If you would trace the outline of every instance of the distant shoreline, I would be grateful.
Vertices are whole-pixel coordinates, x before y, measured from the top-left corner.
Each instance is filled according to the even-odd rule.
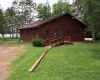
[[[4,34],[4,37],[10,37],[10,34]],[[14,34],[13,33],[14,37],[16,37],[16,34]],[[2,37],[1,33],[0,36],[1,37]],[[19,37],[20,37],[19,33],[18,36]],[[12,33],[11,36],[12,37]]]

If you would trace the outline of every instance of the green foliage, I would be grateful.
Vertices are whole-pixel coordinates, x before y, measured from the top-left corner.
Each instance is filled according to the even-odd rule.
[[[71,13],[71,9],[72,10],[70,5],[71,4],[66,1],[60,0],[56,3],[54,4],[53,5],[53,9],[52,16],[56,16],[62,14],[63,13],[67,13],[65,12],[70,13]]]
[[[34,46],[39,47],[40,47],[44,46],[44,42],[43,39],[39,38],[35,38],[37,39],[33,39],[31,42]]]
[[[4,34],[5,34],[7,30],[5,24],[6,23],[5,20],[4,15],[2,9],[0,9],[0,35],[1,33],[4,38]]]
[[[90,30],[86,29],[85,32],[85,37],[88,38],[92,38],[92,34]]]
[[[94,43],[95,41],[95,35],[97,38],[96,33],[97,35],[99,31],[100,33],[100,21],[99,23],[100,19],[100,0],[75,0],[74,4],[73,2],[74,7],[73,7],[76,14],[77,12],[77,18],[80,18],[81,20],[82,21],[88,26],[90,31],[91,31],[93,35],[92,34]]]
[[[98,32],[97,34],[97,38],[98,36],[100,39],[100,32]]]
[[[44,19],[51,18],[51,8],[49,4],[49,2],[44,3],[46,4],[42,3],[38,4],[37,9],[38,15],[37,13],[37,18],[40,20]]]
[[[19,16],[19,21],[17,21],[21,24],[19,25],[22,26],[22,27],[27,24],[28,24],[34,21],[35,16],[34,16],[36,9],[36,3],[33,3],[33,0],[14,0],[12,6],[15,10],[17,16]]]
[[[36,10],[35,11],[36,7],[36,4],[32,2],[34,1],[32,0],[15,0],[12,2],[12,6],[6,9],[7,10],[3,13],[5,21],[6,21],[5,26],[6,28],[5,29],[7,30],[7,34],[10,34],[10,37],[14,38],[15,36],[15,32],[16,34],[16,38],[18,38],[19,31],[18,28],[23,27],[23,26],[32,22],[33,22],[35,17],[34,18],[34,13]]]
[[[100,33],[99,31],[96,35],[96,39],[95,37],[96,40],[100,40]]]
[[[8,7],[4,13],[4,15],[6,22],[5,26],[6,24],[7,34],[12,34],[13,39],[14,37],[14,33],[18,34],[18,28],[21,26],[17,24],[19,24],[18,17],[17,19],[18,15],[17,17],[16,13],[14,9],[14,7],[10,7],[9,9]],[[16,37],[17,37],[17,36],[16,35]]]

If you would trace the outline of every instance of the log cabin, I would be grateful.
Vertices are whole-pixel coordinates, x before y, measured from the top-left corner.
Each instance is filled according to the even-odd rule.
[[[85,35],[85,28],[87,28],[87,26],[74,17],[70,14],[68,13],[64,13],[64,14],[51,18],[43,20],[40,20],[36,22],[29,24],[21,28],[19,28],[20,32],[20,40],[28,42],[31,42],[31,40],[38,37],[39,38],[41,38],[45,40],[51,38],[59,36],[59,37],[64,36],[71,36],[71,40],[74,41],[84,41]]]

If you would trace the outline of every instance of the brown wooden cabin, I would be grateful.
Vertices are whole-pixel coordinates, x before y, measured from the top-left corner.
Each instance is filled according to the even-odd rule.
[[[46,39],[52,38],[58,36],[71,36],[71,41],[84,41],[85,35],[85,28],[86,28],[88,27],[81,22],[68,13],[66,13],[61,15],[60,15],[53,18],[51,18],[43,20],[38,21],[27,25],[21,28],[19,28],[20,32],[20,40],[29,42],[33,39],[37,37],[42,38],[45,40]]]

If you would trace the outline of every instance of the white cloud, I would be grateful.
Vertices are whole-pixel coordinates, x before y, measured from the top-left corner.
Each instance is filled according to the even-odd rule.
[[[8,8],[6,7],[10,7],[12,3],[13,0],[8,0],[10,1],[6,0],[0,0],[0,4],[1,6],[4,10]]]
[[[44,4],[47,0],[32,0],[37,3],[43,2]],[[50,5],[51,5],[57,2],[59,0],[48,0],[49,1]]]
[[[6,7],[11,7],[12,3],[14,0],[0,0],[0,4],[1,6],[4,10],[8,8]],[[37,4],[41,2],[45,3],[47,0],[32,0],[37,3]],[[48,0],[50,4],[51,5],[57,2],[59,0]],[[72,0],[67,0],[70,1],[72,4]]]

